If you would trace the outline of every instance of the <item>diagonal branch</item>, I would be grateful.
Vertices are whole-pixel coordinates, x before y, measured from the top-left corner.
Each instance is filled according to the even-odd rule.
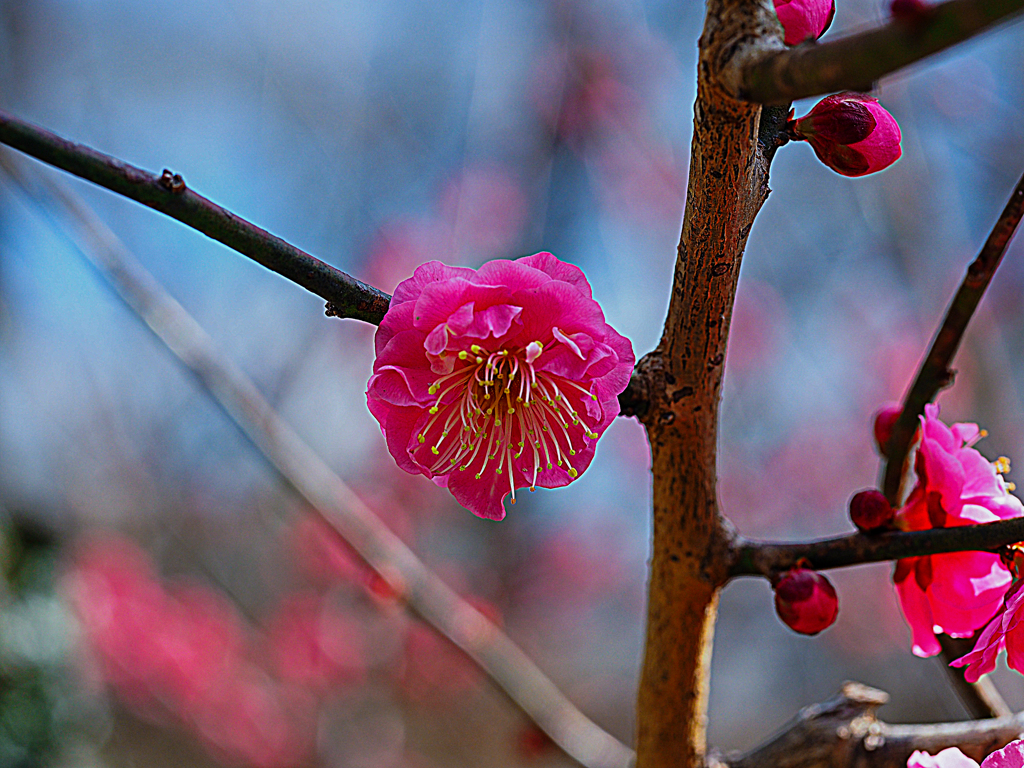
[[[884,692],[858,683],[846,682],[837,696],[826,702],[806,707],[783,731],[767,742],[742,755],[717,756],[709,761],[708,768],[764,768],[768,766],[784,766],[788,768],[905,768],[909,757],[917,749],[933,754],[955,745],[969,756],[979,761],[988,754],[1017,738],[1024,729],[1024,713],[991,719],[946,723],[910,725],[891,725],[875,718],[875,710],[890,698]]]
[[[83,145],[75,143],[0,111],[0,142],[42,161],[101,186],[165,214],[231,248],[312,292],[328,302],[327,315],[348,317],[378,324],[387,310],[390,296],[375,288],[363,283],[230,212],[188,188],[181,176],[166,169],[158,176]]]
[[[733,62],[731,76],[726,82],[735,97],[762,104],[782,104],[798,99],[846,90],[869,90],[875,80],[967,39],[1024,11],[1024,0],[951,0],[921,10],[917,19],[892,19],[881,27],[819,44],[807,44],[780,51],[774,47],[762,47],[755,42],[748,51]]]
[[[587,768],[626,768],[634,757],[631,750],[586,717],[506,634],[437,578],[279,416],[240,369],[221,355],[208,335],[126,250],[114,234],[87,208],[57,185],[47,182],[45,192],[25,191],[34,198],[52,199],[71,215],[79,237],[89,245],[81,250],[125,302],[192,373],[283,479],[342,537],[411,609],[464,651],[562,750]],[[25,188],[18,171],[5,161],[2,166]]]
[[[730,578],[741,576],[772,576],[792,567],[805,558],[815,570],[827,570],[874,562],[963,551],[995,551],[1004,546],[1024,540],[1024,517],[983,524],[905,532],[897,531],[873,534],[855,533],[844,536],[810,542],[790,543],[758,542],[738,537],[731,548]]]
[[[358,319],[378,325],[387,311],[391,297],[312,256],[188,189],[180,175],[164,170],[160,177],[90,148],[64,139],[42,128],[20,120],[0,110],[0,142],[40,160],[156,210],[222,243],[308,290],[327,301],[327,316]],[[628,388],[619,397],[622,416],[644,416],[649,406],[645,385],[635,375]]]
[[[969,267],[966,275],[950,304],[932,345],[904,402],[901,414],[894,426],[887,453],[889,458],[885,469],[883,492],[894,506],[899,500],[905,464],[911,442],[924,408],[942,388],[950,383],[953,375],[949,367],[969,322],[988,286],[1024,213],[1024,176],[1023,174],[978,256]]]

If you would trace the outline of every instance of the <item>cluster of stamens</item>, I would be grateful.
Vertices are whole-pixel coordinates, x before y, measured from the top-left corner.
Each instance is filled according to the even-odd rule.
[[[435,457],[428,470],[435,475],[467,470],[483,457],[474,477],[479,480],[490,466],[498,476],[507,472],[513,505],[516,499],[512,465],[526,454],[527,460],[519,465],[530,480],[530,490],[534,491],[539,473],[554,466],[565,467],[570,479],[578,476],[571,459],[581,449],[579,431],[587,439],[599,438],[566,396],[571,392],[596,401],[597,397],[579,384],[545,371],[537,371],[533,364],[543,348],[540,342],[533,342],[523,349],[490,351],[475,343],[459,353],[454,371],[438,378],[427,391],[437,399],[429,410],[430,418],[417,436],[418,443],[425,445],[431,439],[430,453]]]

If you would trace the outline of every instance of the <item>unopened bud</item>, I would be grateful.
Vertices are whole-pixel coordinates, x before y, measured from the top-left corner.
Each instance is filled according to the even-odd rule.
[[[866,532],[875,531],[889,526],[894,518],[894,512],[889,502],[884,495],[878,489],[870,489],[855,493],[850,502],[850,517],[855,526],[860,530]]]
[[[838,612],[838,599],[834,587],[823,575],[801,566],[797,566],[782,576],[774,586],[776,612],[784,623],[799,634],[815,635],[828,627],[835,622]]]
[[[899,22],[912,28],[918,28],[934,16],[935,7],[922,0],[891,0],[890,9],[892,17]]]
[[[853,177],[860,176],[882,170],[897,160],[901,154],[901,133],[895,120],[875,99],[851,92],[847,92],[827,97],[816,104],[808,114],[790,123],[791,133],[795,139],[808,141],[821,161],[840,174]]]
[[[884,407],[875,414],[873,428],[874,436],[879,453],[884,457],[888,457],[888,446],[895,424],[902,412],[902,407],[896,403]]]
[[[805,41],[818,39],[829,28],[835,13],[835,0],[773,0],[777,15],[785,31],[784,42],[788,45],[795,45]]]

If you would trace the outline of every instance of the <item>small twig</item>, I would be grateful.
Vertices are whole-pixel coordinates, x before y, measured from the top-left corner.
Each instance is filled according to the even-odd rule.
[[[919,60],[970,38],[1024,10],[1024,0],[950,0],[923,10],[916,23],[894,18],[881,27],[827,42],[806,44],[780,51],[774,46],[750,49],[730,64],[735,71],[723,81],[735,97],[762,104],[782,104],[802,98],[848,90],[869,90],[874,81]]]
[[[437,578],[285,422],[275,412],[244,373],[217,350],[211,338],[126,250],[114,234],[82,203],[54,183],[46,181],[46,197],[56,200],[72,217],[79,235],[90,247],[81,250],[128,305],[189,370],[287,483],[372,567],[408,607],[463,650],[562,750],[583,765],[593,768],[626,768],[634,758],[631,750],[583,715],[507,635]],[[26,187],[16,169],[8,169],[18,183]]]
[[[883,491],[892,504],[898,504],[906,459],[913,436],[924,408],[952,378],[950,366],[968,324],[988,286],[1024,213],[1024,175],[1022,175],[1002,213],[993,228],[979,254],[969,267],[966,275],[950,304],[932,345],[904,402],[902,412],[893,429],[888,448],[889,460],[885,469]]]
[[[793,567],[801,560],[807,560],[815,570],[825,570],[896,559],[963,551],[996,551],[1001,547],[1024,540],[1024,517],[982,524],[904,532],[898,531],[873,534],[855,533],[844,536],[810,542],[792,543],[758,542],[738,537],[731,548],[732,559],[728,574],[731,578],[741,576],[772,576]]]
[[[167,170],[158,176],[85,146],[68,141],[40,127],[32,125],[0,111],[0,142],[42,161],[152,208],[220,242],[312,292],[326,301],[328,316],[347,317],[378,324],[387,310],[390,297],[381,291],[363,283],[230,212],[188,188],[180,175]]]
[[[708,762],[709,768],[764,768],[768,766],[784,766],[788,768],[904,768],[912,752],[919,749],[934,754],[948,747],[956,746],[969,756],[979,761],[991,752],[1017,738],[1024,729],[1024,713],[1006,717],[962,722],[913,725],[891,725],[875,718],[875,710],[890,698],[884,692],[856,683],[847,682],[837,696],[828,702],[807,707],[779,734],[764,744],[745,754],[736,756],[713,756]]]

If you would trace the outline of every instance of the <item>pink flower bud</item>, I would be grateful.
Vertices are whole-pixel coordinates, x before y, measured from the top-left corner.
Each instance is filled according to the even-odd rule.
[[[858,529],[865,532],[874,531],[889,526],[894,518],[894,511],[885,496],[878,489],[870,489],[859,492],[853,496],[850,502],[850,518]]]
[[[825,97],[808,114],[790,124],[795,138],[808,141],[821,161],[840,174],[855,177],[882,170],[897,160],[901,154],[901,133],[895,120],[875,99],[850,92]]]
[[[775,10],[786,32],[785,45],[795,45],[806,40],[816,40],[823,35],[832,23],[832,19],[836,14],[836,0],[775,0]]]
[[[798,633],[814,635],[833,624],[838,614],[838,599],[833,585],[822,575],[799,565],[786,573],[774,586],[776,612],[785,624]]]
[[[882,408],[875,414],[874,421],[873,430],[877,448],[879,452],[882,456],[887,457],[888,446],[894,426],[902,411],[902,407],[898,404],[890,404]]]

